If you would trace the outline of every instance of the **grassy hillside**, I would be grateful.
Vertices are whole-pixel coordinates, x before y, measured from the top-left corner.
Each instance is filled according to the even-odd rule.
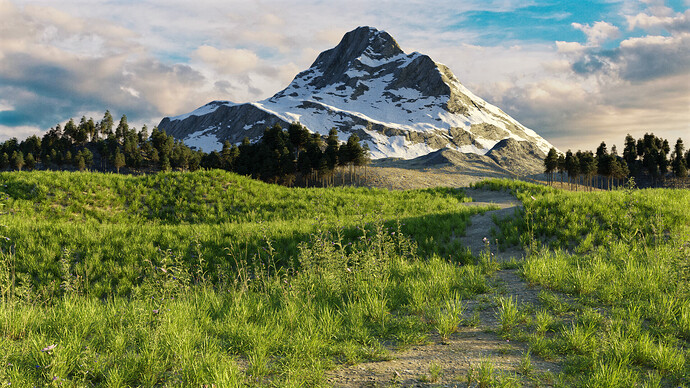
[[[505,181],[492,181],[481,185],[496,188],[511,188],[522,199],[525,206],[521,216],[503,224],[502,238],[522,242],[531,252],[521,267],[522,274],[527,281],[542,287],[539,306],[514,306],[512,321],[521,323],[504,334],[530,343],[533,352],[543,357],[561,360],[565,366],[564,380],[569,384],[595,387],[610,386],[687,386],[690,371],[690,191],[662,189],[626,190],[610,192],[576,193]]]
[[[337,229],[348,244],[358,237],[360,229],[376,221],[393,229],[399,220],[401,230],[407,235],[416,236],[423,253],[465,259],[464,252],[450,237],[462,233],[469,216],[477,211],[458,206],[467,200],[459,190],[433,189],[403,192],[363,189],[294,189],[268,184],[218,170],[208,172],[172,173],[138,176],[109,174],[57,172],[3,173],[0,178],[5,214],[0,221],[6,227],[3,231],[21,259],[17,263],[17,272],[28,275],[32,286],[42,293],[56,293],[60,280],[60,259],[69,261],[70,270],[83,277],[88,292],[94,296],[129,295],[138,285],[146,260],[157,263],[167,256],[192,265],[203,259],[203,270],[214,276],[219,266],[227,272],[238,258],[250,262],[273,259],[278,266],[296,266],[297,244],[319,229]]]
[[[50,172],[1,174],[3,214],[0,221],[4,225],[0,266],[0,383],[17,385],[196,386],[213,383],[218,386],[320,384],[323,371],[338,363],[387,358],[383,341],[394,341],[401,346],[422,342],[428,329],[448,336],[460,324],[461,298],[488,290],[484,274],[492,268],[472,265],[460,267],[447,261],[468,260],[450,237],[462,233],[470,215],[480,210],[460,206],[467,200],[460,191],[442,189],[401,192],[361,189],[293,189],[261,183],[223,171],[132,176]],[[446,257],[420,261],[420,252],[429,258],[435,251]],[[420,245],[404,235],[417,235]]]
[[[472,214],[482,210],[461,205],[468,200],[460,190],[441,189],[394,192],[364,189],[294,189],[269,185],[222,171],[136,176],[49,172],[0,174],[2,240],[0,259],[0,384],[16,386],[325,386],[324,371],[339,365],[388,359],[391,349],[424,343],[431,332],[445,338],[475,319],[462,300],[500,290],[491,275],[500,268],[487,257],[473,258],[457,242]],[[503,223],[495,238],[524,245],[529,255],[516,265],[527,282],[543,288],[535,304],[518,304],[506,296],[481,305],[496,309],[497,334],[529,344],[530,353],[564,365],[554,382],[564,386],[681,386],[688,383],[690,326],[690,192],[681,190],[626,190],[613,192],[571,193],[520,182],[493,179],[478,186],[511,190],[524,202],[524,210]],[[530,382],[528,353],[522,376],[492,377],[488,380],[505,387]]]

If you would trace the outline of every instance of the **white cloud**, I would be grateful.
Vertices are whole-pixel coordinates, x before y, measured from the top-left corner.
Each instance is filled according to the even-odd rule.
[[[577,42],[556,41],[556,43],[557,49],[559,53],[567,53],[580,52],[586,48],[586,46],[584,46],[578,42]]]
[[[584,32],[587,38],[587,44],[590,46],[598,46],[605,41],[616,38],[620,35],[619,28],[607,22],[600,21],[591,26],[588,24],[572,23],[573,27]]]
[[[237,74],[246,72],[255,69],[259,62],[259,57],[253,51],[246,49],[218,49],[208,45],[204,45],[195,50],[194,55],[204,62],[212,66],[217,73],[222,74]]]
[[[690,31],[690,10],[687,10],[683,13],[677,13],[670,15],[661,16],[652,14],[642,13],[626,16],[626,19],[630,30],[637,28],[654,31],[665,30],[674,32],[679,31]]]

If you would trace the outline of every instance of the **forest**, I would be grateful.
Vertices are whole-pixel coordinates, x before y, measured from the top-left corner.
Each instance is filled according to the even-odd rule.
[[[569,185],[578,184],[605,189],[610,189],[619,185],[628,178],[633,177],[638,185],[645,187],[658,187],[666,185],[669,178],[687,178],[690,164],[690,149],[686,153],[682,139],[678,138],[672,152],[668,140],[647,133],[641,138],[636,140],[629,134],[625,137],[623,155],[619,155],[615,144],[608,152],[606,143],[602,142],[595,152],[578,150],[575,154],[570,149],[564,154],[560,154],[552,147],[544,161],[544,171],[547,175],[550,183],[554,182],[554,175],[558,171],[562,184],[566,175]]]
[[[194,150],[154,126],[150,136],[146,124],[139,130],[129,126],[125,114],[115,126],[112,114],[107,110],[99,123],[83,116],[78,124],[72,118],[63,127],[59,124],[47,131],[42,138],[34,135],[20,142],[14,137],[0,144],[0,170],[88,170],[106,172],[151,172],[177,170],[186,171],[215,168],[235,172],[268,182],[287,185],[324,186],[335,184],[336,169],[340,169],[340,183],[351,182],[358,178],[356,167],[364,166],[368,161],[367,149],[361,145],[357,135],[351,135],[344,144],[340,144],[337,129],[331,129],[327,137],[311,133],[299,123],[292,123],[286,131],[278,125],[266,129],[261,139],[252,144],[247,137],[239,146],[225,142],[221,151],[204,152],[200,150]]]

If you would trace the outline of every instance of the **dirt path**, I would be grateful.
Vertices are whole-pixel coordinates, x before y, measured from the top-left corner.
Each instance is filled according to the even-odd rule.
[[[528,348],[526,344],[504,339],[499,335],[498,300],[502,297],[513,297],[520,303],[537,304],[539,290],[528,286],[518,275],[515,269],[498,270],[491,280],[494,291],[464,302],[466,307],[464,319],[474,324],[460,326],[458,332],[445,341],[434,335],[430,336],[427,344],[400,351],[391,349],[391,361],[364,363],[335,370],[328,374],[328,384],[337,387],[376,387],[393,386],[416,387],[467,387],[469,381],[475,381],[468,386],[474,387],[482,369],[492,365],[496,375],[509,374],[520,380],[522,385],[550,385],[553,381],[552,376],[559,371],[559,365],[531,356],[531,373],[523,375],[520,365]],[[483,237],[491,238],[490,230],[497,227],[493,221],[493,215],[500,219],[512,216],[521,203],[508,193],[468,189],[467,194],[475,200],[467,206],[480,206],[495,205],[501,209],[473,216],[465,236],[461,238],[462,243],[470,248],[475,256],[486,249]],[[511,247],[500,253],[493,243],[489,246],[497,261],[521,260],[524,253],[519,248]]]

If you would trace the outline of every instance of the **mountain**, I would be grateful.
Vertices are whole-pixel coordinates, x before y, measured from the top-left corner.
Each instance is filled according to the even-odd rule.
[[[164,118],[159,125],[160,129],[190,145],[209,151],[220,149],[224,140],[239,144],[246,136],[254,142],[261,137],[265,128],[277,123],[284,127],[297,120],[311,131],[326,135],[335,126],[343,142],[354,132],[370,147],[372,159],[389,158],[411,159],[444,149],[481,155],[498,155],[493,160],[500,159],[518,149],[524,151],[524,158],[543,158],[552,145],[533,131],[525,127],[496,107],[479,98],[461,84],[449,68],[416,51],[407,55],[387,32],[368,27],[360,27],[345,34],[337,46],[321,53],[310,68],[298,74],[287,88],[262,101],[238,104],[227,101],[213,101],[185,115]],[[510,153],[505,153],[505,147],[512,147]]]

